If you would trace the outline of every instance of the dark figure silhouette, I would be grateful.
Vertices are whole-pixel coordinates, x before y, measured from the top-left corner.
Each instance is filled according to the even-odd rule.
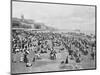
[[[65,64],[68,64],[68,55],[65,62]]]

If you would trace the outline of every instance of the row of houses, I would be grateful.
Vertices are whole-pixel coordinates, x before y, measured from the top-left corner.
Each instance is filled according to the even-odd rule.
[[[19,28],[28,29],[44,29],[44,30],[48,28],[47,25],[46,27],[44,23],[35,22],[34,20],[29,19],[25,19],[24,16],[21,16],[21,18],[14,18],[16,17],[12,18],[12,30],[13,28],[17,28],[21,29]]]

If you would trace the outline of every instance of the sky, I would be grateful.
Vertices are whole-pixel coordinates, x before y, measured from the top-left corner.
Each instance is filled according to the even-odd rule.
[[[71,5],[67,5],[53,4],[37,3],[21,2],[14,2],[16,1],[12,2],[12,17],[16,17],[21,18],[22,13],[26,19],[32,19],[36,22],[43,22],[45,25],[53,27],[57,29],[66,30],[73,30],[80,29],[82,31],[90,31],[95,32],[95,7],[91,6],[85,6]]]

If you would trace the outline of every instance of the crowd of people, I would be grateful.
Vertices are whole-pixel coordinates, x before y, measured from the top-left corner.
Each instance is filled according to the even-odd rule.
[[[43,59],[41,56],[41,54],[45,54],[48,53],[50,58],[50,60],[56,60],[57,56],[57,52],[58,53],[65,51],[69,54],[66,56],[66,60],[61,61],[61,64],[68,64],[69,62],[69,57],[71,61],[72,60],[73,60],[77,63],[80,63],[82,60],[82,56],[86,56],[89,55],[92,57],[89,59],[94,60],[95,60],[95,55],[96,51],[95,53],[96,47],[96,41],[95,39],[97,38],[90,36],[91,37],[84,36],[86,35],[82,36],[81,35],[79,36],[71,35],[63,33],[51,32],[35,31],[29,30],[31,31],[19,30],[12,30],[11,39],[11,43],[12,51],[11,49],[12,55],[12,62],[14,63],[18,63],[22,62],[26,64],[26,67],[31,67],[33,62],[37,62],[35,61]],[[93,39],[95,40],[92,40]]]

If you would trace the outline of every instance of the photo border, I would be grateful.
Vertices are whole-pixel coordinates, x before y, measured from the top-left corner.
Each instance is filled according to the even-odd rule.
[[[92,70],[96,70],[97,68],[97,5],[93,5],[81,4],[77,4],[65,3],[61,3],[51,2],[47,2],[35,1],[31,1],[17,0],[10,0],[10,72],[11,75],[24,74],[34,74],[45,73],[49,73],[60,72],[64,72],[75,71],[79,71]],[[95,32],[96,42],[96,46],[95,59],[95,68],[85,69],[69,70],[65,70],[57,71],[49,71],[41,72],[37,72],[23,73],[11,73],[12,72],[11,67],[12,67],[11,62],[12,64],[11,58],[12,60],[11,51],[11,47],[12,45],[11,40],[12,28],[12,24],[11,26],[12,22],[12,2],[15,2],[13,1],[18,2],[22,2],[33,3],[37,3],[48,4],[52,4],[65,5],[69,5],[82,6],[86,6],[95,7]]]

